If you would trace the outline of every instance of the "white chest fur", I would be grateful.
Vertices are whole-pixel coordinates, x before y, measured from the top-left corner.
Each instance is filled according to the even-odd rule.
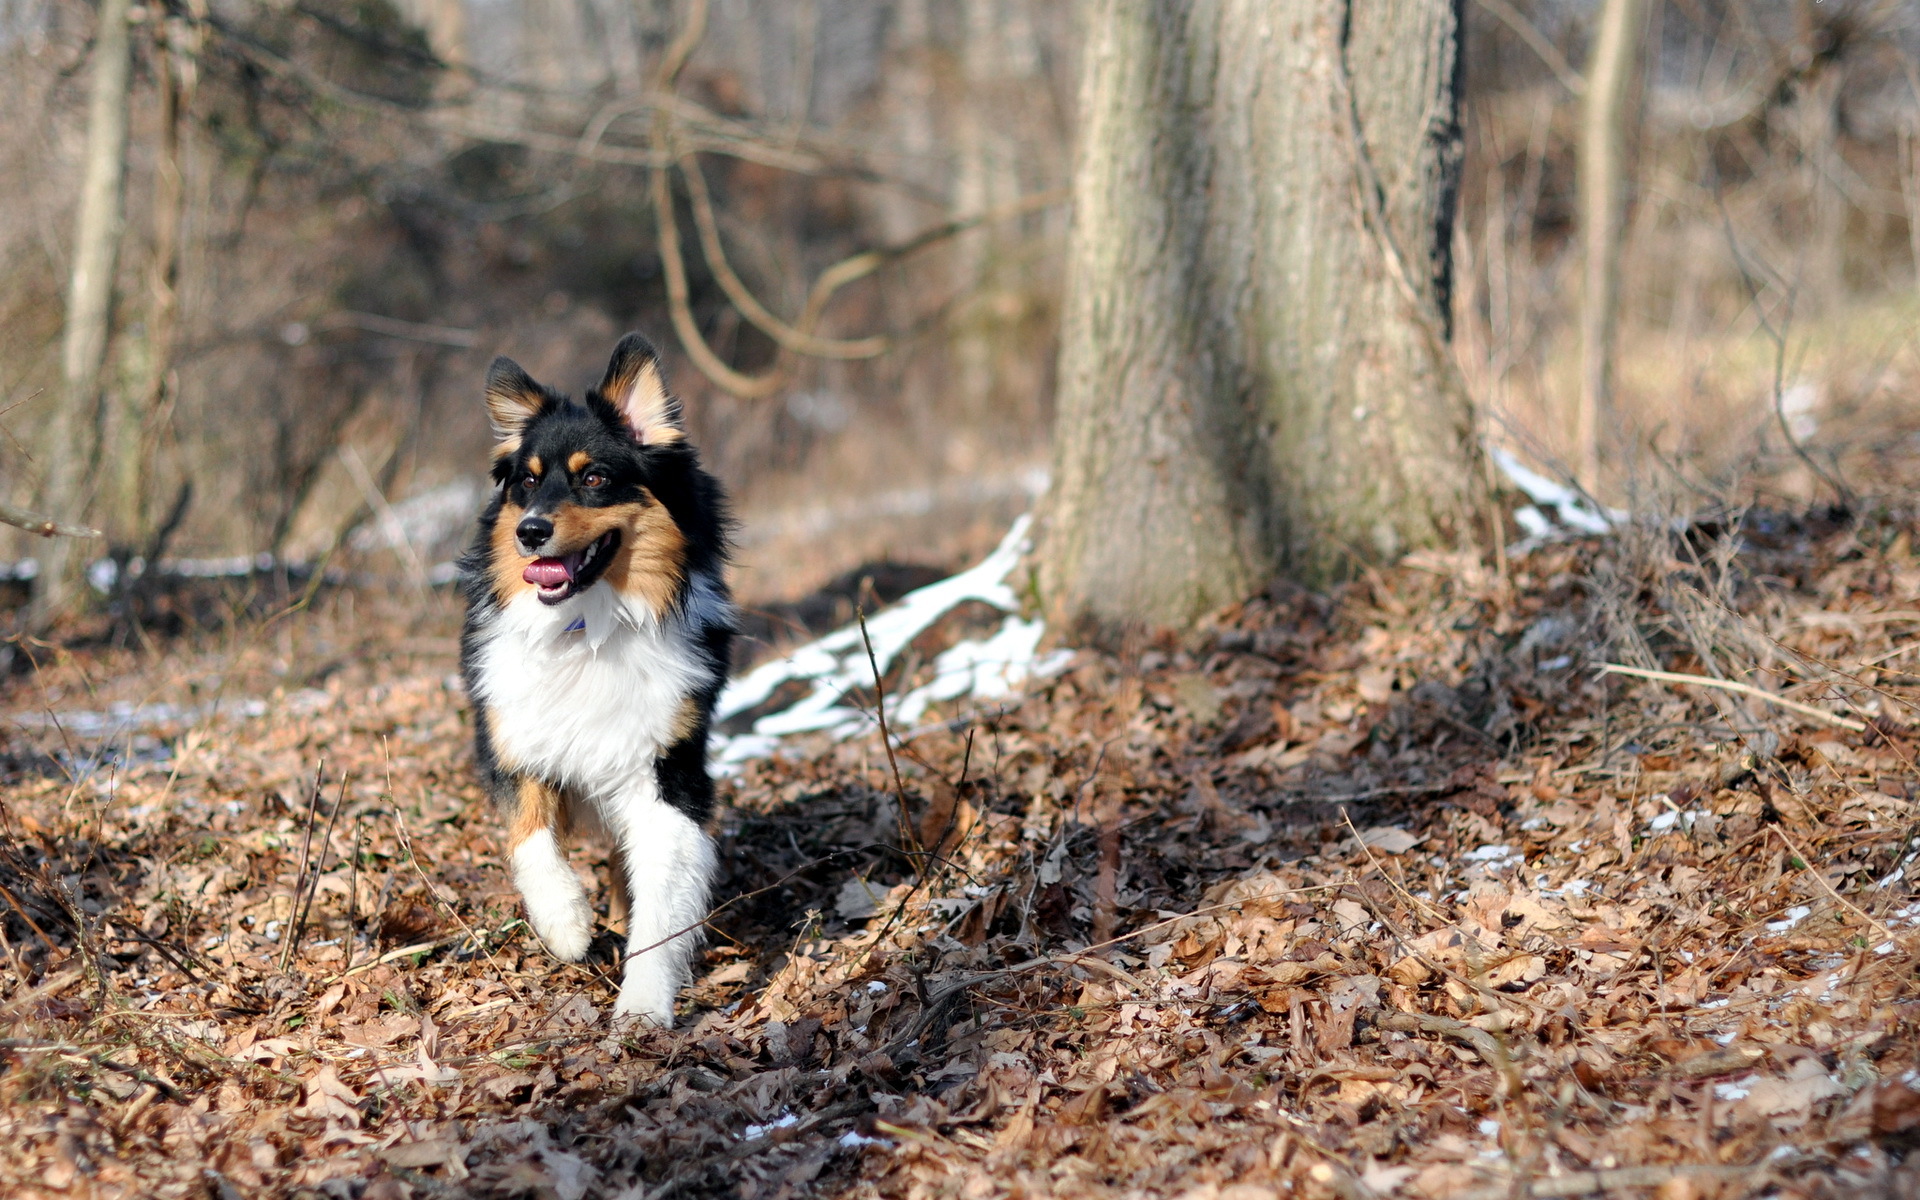
[[[629,601],[604,582],[563,604],[548,608],[529,592],[492,614],[481,628],[475,674],[476,696],[491,708],[493,742],[502,759],[515,767],[571,786],[600,804],[636,792],[652,796],[655,758],[671,744],[680,726],[685,698],[711,679],[715,670],[696,637],[704,609],[723,603],[707,581],[697,578],[687,612],[662,621],[642,601]]]

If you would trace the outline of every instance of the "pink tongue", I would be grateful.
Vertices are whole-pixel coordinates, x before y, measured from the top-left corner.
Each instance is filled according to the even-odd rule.
[[[573,579],[578,555],[569,555],[565,559],[548,557],[534,559],[523,569],[523,581],[545,588],[553,588],[569,582]]]

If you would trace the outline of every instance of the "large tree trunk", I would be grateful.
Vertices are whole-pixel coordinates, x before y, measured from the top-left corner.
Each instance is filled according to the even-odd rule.
[[[1089,3],[1052,497],[1039,561],[1040,583],[1057,618],[1178,625],[1254,592],[1280,574],[1322,584],[1363,561],[1455,539],[1468,529],[1480,476],[1470,408],[1448,353],[1451,226],[1461,148],[1458,122],[1461,16],[1458,0],[1375,0],[1349,6],[1317,0],[1093,0]]]
[[[100,379],[108,345],[114,278],[123,225],[122,189],[128,126],[127,94],[130,65],[129,0],[102,0],[96,37],[83,179],[80,196],[62,354],[64,393],[45,447],[45,508],[56,518],[79,518],[93,489],[89,485],[99,413]],[[46,542],[30,619],[34,628],[44,628],[65,604],[76,578],[74,545],[63,538]]]

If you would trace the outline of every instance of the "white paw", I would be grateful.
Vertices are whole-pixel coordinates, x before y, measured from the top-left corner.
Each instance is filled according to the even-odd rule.
[[[556,906],[543,911],[546,906],[537,906],[531,897],[527,898],[529,923],[551,953],[562,961],[576,962],[585,958],[592,938],[593,912],[583,896],[576,903],[563,908]]]
[[[672,1028],[674,1024],[674,1003],[679,987],[674,972],[665,968],[665,962],[648,962],[644,955],[629,962],[625,972],[622,987],[613,1009],[614,1017],[633,1017],[662,1028]]]
[[[670,1030],[674,1025],[674,1013],[670,998],[664,1001],[640,993],[630,981],[624,985],[613,1007],[613,1016],[616,1023],[624,1019],[631,1019],[643,1024]]]
[[[584,958],[592,937],[593,913],[581,880],[564,859],[550,833],[543,830],[524,840],[513,854],[514,874],[526,907],[529,924],[551,952],[562,961],[578,961]]]

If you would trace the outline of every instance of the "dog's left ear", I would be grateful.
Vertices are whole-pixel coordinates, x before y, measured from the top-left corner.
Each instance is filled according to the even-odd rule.
[[[598,390],[604,398],[620,412],[633,435],[644,446],[662,445],[682,440],[685,435],[679,403],[668,393],[655,350],[649,342],[637,333],[629,333],[616,345],[605,377]]]

